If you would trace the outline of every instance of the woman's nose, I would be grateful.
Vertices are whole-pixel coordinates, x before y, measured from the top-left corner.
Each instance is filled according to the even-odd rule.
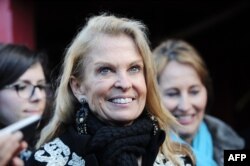
[[[44,99],[46,96],[45,92],[37,87],[34,89],[34,91],[31,97],[30,98],[31,101],[35,101]]]
[[[178,105],[178,109],[182,111],[188,111],[191,107],[191,103],[189,98],[188,95],[183,95],[180,99]]]
[[[117,74],[117,78],[115,84],[113,85],[117,88],[123,89],[124,90],[128,89],[132,87],[132,84],[131,79],[126,72],[122,72],[124,73],[119,73]]]

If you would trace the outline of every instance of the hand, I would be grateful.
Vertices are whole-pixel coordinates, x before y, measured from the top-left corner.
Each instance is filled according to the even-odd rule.
[[[4,133],[4,134],[0,132],[0,165],[6,165],[8,164],[12,166],[23,166],[24,164],[22,160],[17,156],[19,153],[21,151],[26,148],[27,148],[27,143],[23,141],[21,141],[23,137],[23,135],[21,132],[17,132],[13,134],[8,134]]]

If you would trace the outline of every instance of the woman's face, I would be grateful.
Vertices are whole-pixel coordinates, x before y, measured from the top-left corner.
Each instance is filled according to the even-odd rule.
[[[159,87],[163,97],[163,101],[165,106],[177,119],[179,123],[184,126],[178,129],[179,134],[187,141],[193,138],[197,130],[199,125],[203,118],[207,101],[207,92],[205,87],[202,83],[196,71],[190,65],[184,64],[179,63],[175,61],[171,61],[166,67],[162,73],[159,82]]]
[[[17,93],[15,87],[11,87],[13,88],[7,88],[0,90],[0,116],[1,122],[5,124],[3,125],[8,125],[15,122],[32,115],[37,114],[42,114],[45,108],[46,102],[46,95],[44,89],[36,88],[35,89],[33,94],[30,98],[26,99],[21,97]],[[28,85],[32,84],[33,85],[39,85],[44,86],[46,82],[45,79],[44,73],[42,69],[42,66],[38,63],[36,63],[36,64],[32,66],[21,75],[12,85],[18,85],[20,89],[20,91],[25,89]]]
[[[116,36],[104,35],[98,40],[95,47],[88,55],[88,63],[86,67],[85,79],[81,84],[82,91],[87,98],[91,110],[101,119],[117,125],[128,125],[140,115],[144,109],[146,98],[146,94],[147,92],[144,74],[144,65],[143,60],[133,40],[129,37],[125,35]]]

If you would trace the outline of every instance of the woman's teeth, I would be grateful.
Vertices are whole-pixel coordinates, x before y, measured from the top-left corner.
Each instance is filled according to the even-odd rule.
[[[117,99],[113,99],[110,101],[118,104],[126,104],[132,102],[132,98],[115,98]]]

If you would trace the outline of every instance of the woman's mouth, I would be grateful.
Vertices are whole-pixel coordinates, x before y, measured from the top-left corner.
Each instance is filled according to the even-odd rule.
[[[24,110],[24,113],[31,114],[41,114],[41,111],[37,110]]]
[[[191,114],[187,115],[175,115],[175,116],[180,124],[185,125],[187,125],[193,122],[194,118],[194,115],[193,114],[189,115]]]
[[[109,101],[116,104],[127,104],[132,102],[133,100],[133,98],[114,98],[107,100]]]

